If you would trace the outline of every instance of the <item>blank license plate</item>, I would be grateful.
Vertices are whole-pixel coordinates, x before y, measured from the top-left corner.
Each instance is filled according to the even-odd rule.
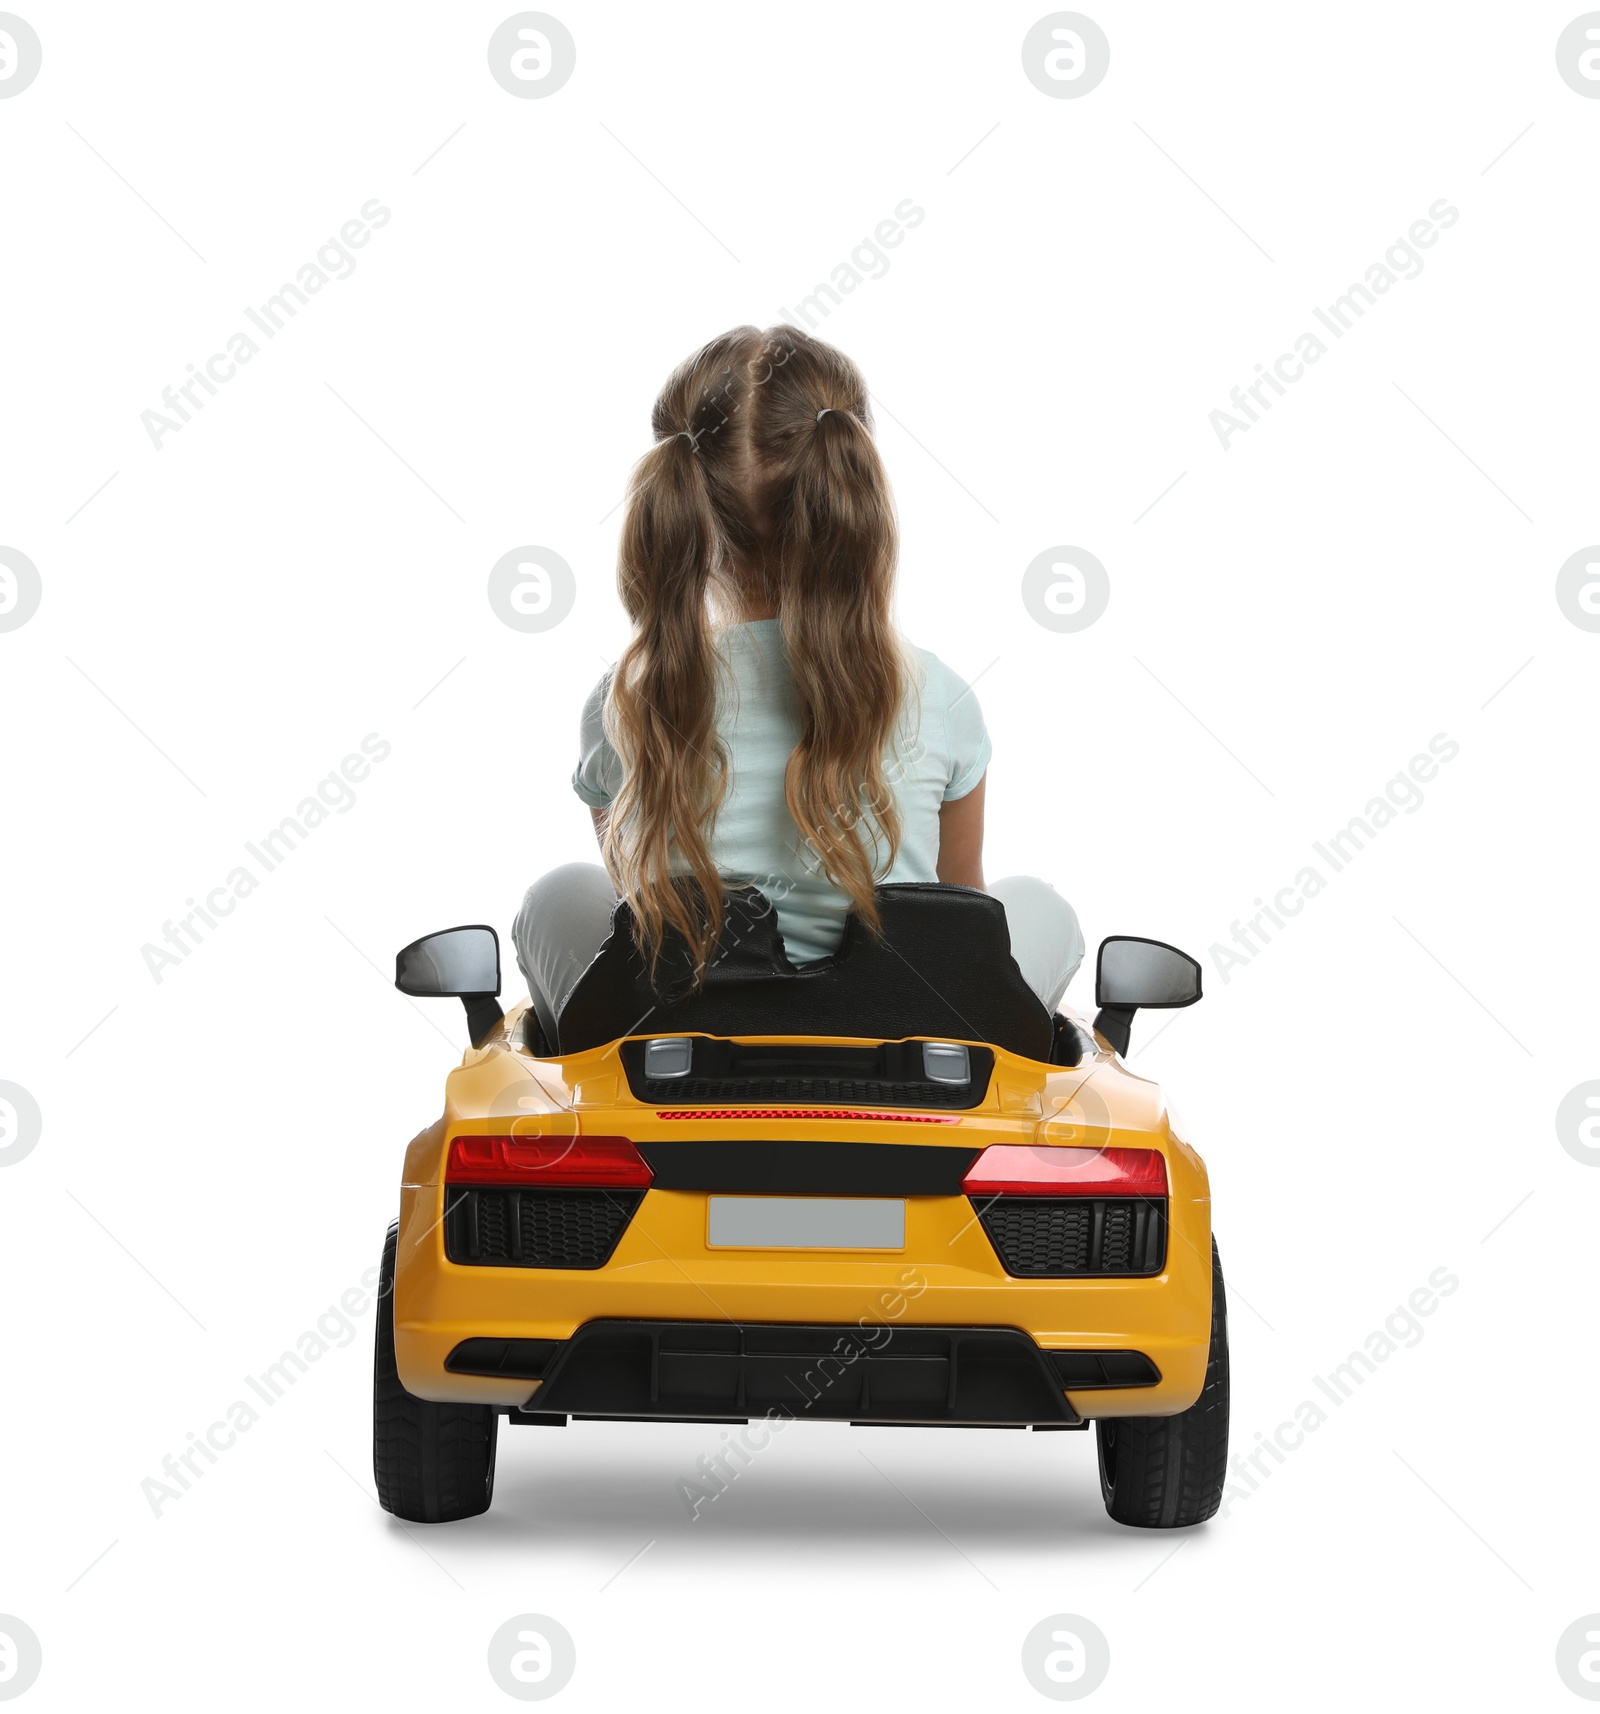
[[[708,1246],[798,1249],[903,1249],[905,1239],[905,1200],[829,1198],[711,1196],[709,1200]]]

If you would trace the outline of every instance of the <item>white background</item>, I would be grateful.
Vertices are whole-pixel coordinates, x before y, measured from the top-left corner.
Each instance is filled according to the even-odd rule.
[[[1556,568],[1597,538],[1594,319],[1600,109],[1557,76],[1554,46],[1575,5],[1089,5],[1112,45],[1109,76],[1082,99],[1047,99],[1021,70],[1036,6],[552,4],[578,44],[576,75],[549,99],[514,100],[486,69],[500,5],[61,6],[18,0],[45,49],[38,81],[0,109],[5,368],[0,539],[40,568],[42,606],[0,642],[5,814],[0,1074],[38,1100],[43,1141],[0,1175],[5,1477],[0,1603],[43,1639],[39,1708],[105,1702],[504,1707],[484,1663],[488,1636],[514,1613],[550,1613],[578,1643],[564,1706],[1033,1708],[1020,1643],[1050,1613],[1085,1614],[1110,1640],[1100,1707],[1566,1706],[1555,1639],[1600,1602],[1595,1572],[1593,1228],[1600,1176],[1558,1145],[1555,1106],[1596,1064],[1593,715],[1599,642],[1557,606]],[[1248,1452],[1439,1267],[1461,1283],[1405,1347],[1225,1517],[1183,1537],[1121,1530],[1101,1513],[1091,1437],[796,1427],[693,1524],[674,1491],[717,1432],[686,1425],[503,1432],[494,1510],[468,1524],[401,1528],[370,1492],[370,1315],[158,1518],[140,1489],[377,1260],[406,1139],[434,1117],[463,1029],[452,1003],[407,1003],[387,984],[397,946],[436,926],[509,919],[531,877],[593,850],[587,815],[568,790],[579,702],[626,635],[612,587],[618,500],[667,370],[725,327],[779,320],[908,196],[927,218],[817,329],[863,366],[903,520],[902,627],[977,684],[993,740],[988,871],[1043,873],[1075,900],[1088,934],[1154,934],[1207,958],[1206,1002],[1135,1026],[1133,1066],[1166,1086],[1209,1164],[1232,1301],[1235,1448]],[[393,217],[334,282],[158,452],[139,420],[374,196]],[[1460,219],[1272,411],[1224,451],[1207,420],[1441,197]],[[393,751],[337,813],[158,984],[140,953],[373,732]],[[1442,732],[1460,753],[1267,947],[1223,979],[1210,952]],[[576,608],[548,634],[515,633],[488,606],[488,568],[520,543],[557,551],[577,574]],[[1059,543],[1095,553],[1112,584],[1106,616],[1077,635],[1044,630],[1021,604],[1022,569]]]

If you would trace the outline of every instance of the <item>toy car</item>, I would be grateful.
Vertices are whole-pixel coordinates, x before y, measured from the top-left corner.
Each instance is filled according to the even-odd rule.
[[[527,1003],[502,1016],[497,935],[481,925],[430,934],[398,954],[396,985],[407,994],[461,998],[473,1044],[447,1082],[444,1114],[407,1148],[398,1217],[384,1248],[375,1359],[374,1468],[381,1504],[405,1520],[438,1522],[480,1514],[491,1502],[499,1421],[564,1427],[570,1418],[747,1422],[758,1418],[1097,1431],[1102,1496],[1113,1519],[1145,1528],[1193,1525],[1217,1511],[1226,1467],[1229,1383],[1225,1302],[1203,1161],[1177,1132],[1159,1089],[1124,1066],[1135,1008],[1188,1006],[1200,997],[1199,964],[1163,942],[1115,936],[1098,949],[1095,1020],[1046,1012],[1012,960],[1003,907],[987,894],[942,884],[881,887],[881,937],[850,924],[833,959],[790,965],[769,902],[753,888],[730,892],[721,949],[698,992],[688,993],[686,957],[669,945],[651,985],[620,904],[608,939],[567,1000],[549,1043]]]

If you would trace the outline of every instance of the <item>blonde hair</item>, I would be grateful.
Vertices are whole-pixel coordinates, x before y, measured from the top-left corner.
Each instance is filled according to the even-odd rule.
[[[636,940],[654,967],[669,928],[679,931],[691,952],[697,984],[722,933],[723,885],[711,858],[707,837],[728,789],[728,758],[716,731],[716,648],[711,609],[776,611],[797,696],[801,730],[785,774],[785,803],[827,878],[845,894],[868,932],[879,932],[874,887],[897,851],[901,828],[883,764],[909,679],[889,609],[898,547],[892,497],[872,436],[867,389],[858,369],[837,350],[787,325],[765,331],[743,326],[709,343],[672,373],[651,413],[656,443],[635,468],[620,543],[617,587],[635,629],[611,680],[605,723],[625,773],[607,823],[603,853],[614,882],[633,912]]]

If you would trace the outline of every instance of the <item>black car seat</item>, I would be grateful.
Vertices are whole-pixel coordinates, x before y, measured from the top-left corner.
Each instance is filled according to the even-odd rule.
[[[691,962],[682,940],[670,932],[659,963],[655,988],[633,940],[630,908],[618,904],[610,934],[570,994],[557,1021],[558,1053],[580,1052],[632,1035],[830,1035],[886,1040],[919,1035],[985,1043],[1039,1061],[1049,1061],[1059,1034],[1057,1023],[1028,985],[1012,956],[1004,907],[988,894],[958,885],[910,883],[877,888],[882,938],[871,937],[852,914],[836,955],[796,967],[786,955],[773,906],[757,888],[730,889],[725,896],[725,923],[719,948],[699,992],[688,993]]]

